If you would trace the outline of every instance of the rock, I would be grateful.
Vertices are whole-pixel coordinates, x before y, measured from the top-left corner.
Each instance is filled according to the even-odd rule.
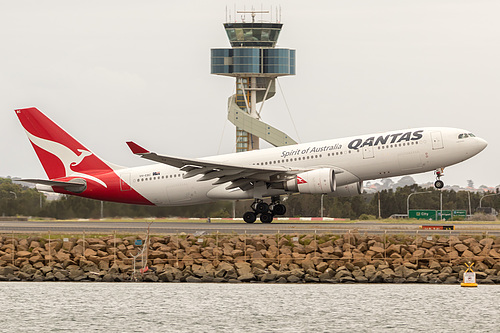
[[[0,276],[3,276],[14,275],[14,268],[11,266],[7,266],[9,267],[0,267]]]
[[[241,275],[237,278],[238,280],[244,282],[248,282],[254,280],[255,280],[255,275],[249,272]]]
[[[317,265],[316,266],[316,270],[322,273],[330,266],[325,262],[321,262]]]
[[[149,274],[145,274],[143,278],[143,281],[148,282],[157,282],[159,279],[157,275],[153,273],[147,273]]]
[[[58,271],[54,273],[54,278],[58,281],[67,281],[68,279],[68,277],[60,271]]]
[[[356,276],[354,277],[356,281],[360,283],[364,283],[368,282],[368,279],[362,275],[358,276]]]
[[[302,269],[292,269],[294,270],[290,270],[290,275],[293,275],[299,278],[300,279],[302,279],[304,277],[305,273]]]
[[[458,282],[458,278],[454,276],[449,276],[442,282],[445,284],[457,284]]]
[[[322,282],[326,281],[324,280],[329,280],[333,278],[335,276],[335,272],[330,268],[327,268],[323,273],[319,275],[319,280]]]
[[[234,264],[236,265],[235,266],[239,276],[244,275],[251,274],[252,268],[250,264],[246,262],[238,262]]]
[[[339,282],[344,283],[352,283],[356,282],[356,278],[355,280],[352,276],[344,276],[339,279]]]
[[[319,250],[321,253],[329,254],[333,254],[334,250],[333,246],[328,246],[326,247],[320,247]]]
[[[276,280],[276,274],[270,273],[266,273],[263,275],[262,276],[260,280],[263,282],[267,282],[274,281]]]
[[[282,283],[280,284],[286,283],[288,282],[286,278],[285,277],[281,277],[277,279],[276,282],[277,283]]]
[[[197,283],[201,282],[201,279],[197,277],[193,276],[187,276],[185,279],[186,282],[191,283]]]
[[[85,272],[81,269],[78,267],[76,265],[74,269],[69,269],[69,274],[68,278],[71,280],[76,281],[78,280],[78,278],[85,276]]]
[[[407,272],[409,269],[403,265],[399,265],[401,266],[397,266],[394,270],[394,273],[396,277],[401,277],[406,278],[408,274],[407,273]]]
[[[113,274],[108,273],[106,274],[102,277],[102,281],[105,282],[114,282],[115,280],[115,276],[114,278]]]
[[[491,249],[488,254],[489,254],[489,256],[496,259],[500,259],[500,255],[495,249]]]
[[[413,257],[419,259],[419,258],[423,258],[425,253],[425,251],[421,249],[420,249],[413,251]]]
[[[306,271],[309,269],[311,269],[315,270],[315,266],[312,260],[310,259],[304,259],[301,265],[305,272]]]
[[[303,281],[298,277],[294,275],[290,275],[287,279],[288,282],[293,283],[298,283]]]
[[[419,246],[426,249],[428,249],[432,248],[435,244],[432,242],[425,240],[423,240],[421,245]]]
[[[32,274],[29,274],[22,271],[17,271],[15,275],[16,276],[22,281],[28,281],[32,280]]]
[[[370,250],[375,252],[376,253],[384,253],[385,251],[383,247],[376,246],[372,246],[371,245]]]
[[[356,267],[362,268],[368,265],[368,262],[364,259],[357,259],[352,262],[352,265]]]
[[[484,247],[492,248],[490,247],[493,245],[494,241],[494,239],[487,237],[489,238],[484,238],[479,241],[480,244]]]
[[[374,275],[369,278],[368,279],[370,283],[377,283],[384,282],[383,277],[382,278],[383,273],[381,271],[377,271]],[[366,275],[366,272],[365,273]]]
[[[267,264],[262,260],[253,260],[251,266],[254,267],[264,270],[267,266]]]
[[[91,261],[84,260],[80,260],[80,265],[81,269],[85,272],[98,272],[99,270],[98,266],[93,262]]]
[[[364,275],[366,278],[370,280],[377,272],[377,271],[374,265],[367,265],[365,268]]]
[[[344,277],[352,277],[352,273],[350,271],[346,270],[341,270],[337,272],[334,277],[337,280],[339,280]]]
[[[307,273],[304,277],[304,282],[309,283],[316,283],[320,282],[320,279],[316,277],[312,276],[308,274]]]
[[[459,252],[460,252],[460,253],[465,251],[469,249],[468,248],[466,245],[462,244],[457,244],[453,247]]]
[[[16,256],[20,258],[27,258],[31,256],[32,254],[31,252],[27,251],[18,251],[17,253],[16,251]]]

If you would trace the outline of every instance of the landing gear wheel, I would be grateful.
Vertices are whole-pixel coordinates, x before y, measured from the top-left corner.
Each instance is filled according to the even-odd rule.
[[[282,204],[278,204],[273,207],[272,212],[275,215],[284,215],[286,212],[286,206]]]
[[[263,202],[257,202],[255,205],[255,213],[260,214],[260,213],[264,213],[268,212],[269,208],[269,205],[267,203]]]
[[[256,220],[256,214],[253,212],[245,212],[243,216],[243,220],[247,223],[254,223]]]
[[[444,186],[444,182],[440,180],[436,180],[434,184],[434,186],[438,189],[442,189]]]
[[[273,220],[273,215],[270,213],[262,213],[260,217],[261,222],[264,223],[271,223]]]

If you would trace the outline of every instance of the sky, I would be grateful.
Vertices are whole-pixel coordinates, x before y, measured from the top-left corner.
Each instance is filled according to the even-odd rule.
[[[226,22],[226,9],[272,9],[274,21],[276,7],[281,6],[281,21],[284,25],[277,46],[297,50],[297,75],[278,79],[284,94],[279,93],[265,104],[262,114],[263,120],[287,133],[301,143],[415,127],[440,126],[463,128],[488,141],[489,145],[482,153],[465,162],[445,169],[444,184],[466,186],[469,178],[477,185],[495,186],[500,184],[497,165],[500,142],[500,19],[500,2],[496,0],[418,0],[353,0],[264,2],[242,1],[71,1],[0,1],[0,176],[46,178],[13,109],[36,106],[101,158],[125,166],[136,166],[148,164],[130,152],[125,142],[132,140],[158,153],[188,157],[198,157],[235,152],[235,128],[227,119],[227,98],[235,92],[234,79],[210,74],[210,48],[230,48],[222,23]],[[413,177],[422,183],[434,180],[433,172],[429,172]]]

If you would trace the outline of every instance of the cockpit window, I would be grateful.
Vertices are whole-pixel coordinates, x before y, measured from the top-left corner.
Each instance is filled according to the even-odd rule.
[[[462,133],[460,134],[459,134],[458,138],[460,139],[464,139],[470,137],[475,137],[475,135],[471,133]]]

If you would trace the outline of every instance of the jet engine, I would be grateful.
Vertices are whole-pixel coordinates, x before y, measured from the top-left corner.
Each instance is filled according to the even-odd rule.
[[[331,196],[338,197],[349,197],[359,195],[362,193],[363,189],[363,183],[364,182],[360,181],[359,182],[351,183],[346,185],[340,186],[337,187],[335,192]]]
[[[284,183],[284,188],[286,191],[303,193],[310,194],[318,194],[331,193],[336,191],[336,181],[334,169],[328,168],[323,168],[314,170],[298,174],[295,178],[289,180]]]

